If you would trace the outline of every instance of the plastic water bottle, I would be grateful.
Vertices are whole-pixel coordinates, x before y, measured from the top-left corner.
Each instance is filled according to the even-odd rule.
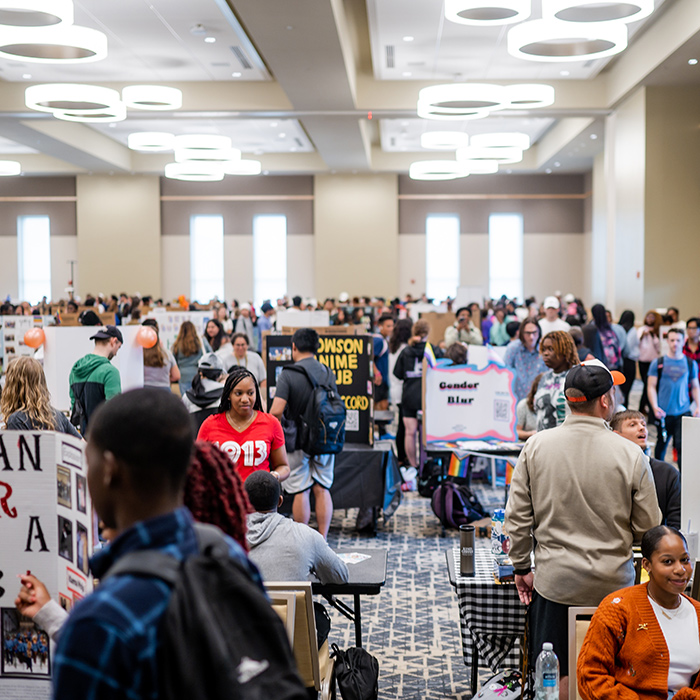
[[[536,664],[535,691],[535,700],[558,700],[559,696],[559,663],[551,643],[545,642],[542,647],[542,650],[537,659]]]

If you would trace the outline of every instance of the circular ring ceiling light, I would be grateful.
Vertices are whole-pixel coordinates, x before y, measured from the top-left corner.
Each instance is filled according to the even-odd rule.
[[[71,64],[95,62],[106,58],[108,48],[106,35],[94,29],[74,25],[66,26],[62,24],[46,27],[16,27],[0,26],[0,57],[27,62],[58,64]]]
[[[498,172],[499,163],[495,160],[477,160],[461,159],[456,161],[470,174],[494,174]]]
[[[471,139],[471,144],[473,147],[486,148],[514,148],[522,151],[527,150],[530,146],[530,138],[527,134],[515,132],[504,132],[500,133],[490,133],[474,135]]]
[[[21,174],[21,167],[20,163],[16,161],[6,160],[0,160],[0,176],[15,176]]]
[[[188,161],[181,163],[175,162],[166,164],[164,173],[166,178],[188,181],[195,181],[202,182],[223,180],[224,174],[221,163],[211,162]]]
[[[445,18],[453,22],[467,25],[482,26],[494,26],[510,24],[525,20],[531,15],[531,4],[529,0],[445,0]]]
[[[184,149],[210,149],[217,150],[231,148],[232,143],[230,138],[225,136],[206,134],[195,135],[187,134],[185,135],[179,135],[175,137],[175,150]]]
[[[54,114],[58,111],[66,111],[77,114],[89,114],[115,108],[121,104],[119,94],[116,90],[99,86],[76,84],[53,83],[30,86],[25,91],[25,105],[31,109]]]
[[[169,151],[173,150],[175,138],[174,134],[166,132],[135,132],[128,135],[128,146],[131,150],[152,152]]]
[[[152,85],[137,85],[125,87],[122,91],[122,99],[126,106],[131,109],[135,109],[157,111],[174,110],[179,109],[182,105],[182,94],[181,90],[171,87]]]
[[[654,10],[654,0],[543,0],[543,16],[565,21],[576,22],[610,22],[629,23],[648,17]]]
[[[33,27],[54,26],[59,24],[72,25],[74,20],[74,12],[72,0],[0,0],[0,25],[15,27]]]
[[[495,110],[504,108],[508,106],[508,99],[503,86],[484,83],[457,83],[451,84],[433,85],[419,91],[419,102],[433,107],[437,110],[455,114],[461,112],[472,113],[483,110]]]
[[[89,111],[57,110],[53,112],[53,116],[58,119],[66,121],[92,123],[108,123],[126,120],[127,113],[126,106],[120,102],[105,109]]]
[[[409,168],[409,178],[416,180],[428,180],[432,181],[445,180],[450,180],[465,177],[470,174],[463,165],[455,160],[427,160],[412,163]]]
[[[532,109],[545,107],[554,104],[555,100],[555,91],[552,86],[545,84],[516,84],[505,87],[509,102],[509,109]]]
[[[239,175],[243,176],[248,175],[259,175],[263,169],[260,161],[242,159],[240,160],[234,160],[223,163],[223,170],[226,175]]]
[[[612,56],[623,51],[627,46],[628,33],[626,25],[620,23],[568,22],[552,19],[541,19],[522,23],[509,30],[507,39],[508,51],[514,57],[527,60],[546,62],[584,61]]]
[[[461,162],[468,161],[495,161],[499,164],[509,164],[521,162],[523,158],[523,153],[521,149],[510,147],[486,148],[473,145],[465,148],[461,148],[456,151],[456,159]]]
[[[466,111],[442,108],[438,108],[425,102],[419,101],[417,105],[417,116],[425,119],[455,121],[474,120],[484,118],[490,115],[490,111],[485,109],[478,110]]]
[[[422,148],[430,150],[440,150],[453,151],[460,147],[468,146],[469,140],[469,135],[463,132],[453,131],[434,131],[421,134],[420,143]]]
[[[175,148],[175,152],[174,156],[176,162],[195,161],[236,161],[241,159],[241,150],[234,148]]]

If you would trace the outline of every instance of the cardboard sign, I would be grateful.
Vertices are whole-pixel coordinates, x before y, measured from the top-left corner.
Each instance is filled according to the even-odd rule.
[[[0,662],[0,698],[50,698],[53,646],[49,644],[48,635],[31,620],[20,615],[13,605],[20,586],[17,575],[29,571],[43,581],[52,597],[67,610],[92,591],[92,579],[89,573],[88,558],[93,548],[93,529],[92,510],[87,488],[84,442],[62,433],[25,431],[0,431],[0,633],[3,643],[2,658]]]
[[[480,369],[473,365],[447,365],[442,361],[433,369],[424,362],[424,429],[426,442],[463,439],[513,441],[517,439],[515,410],[516,400],[513,390],[514,375],[510,370],[495,363],[490,363]]]
[[[373,348],[371,336],[362,336],[319,334],[319,350],[316,358],[334,372],[339,393],[346,405],[346,442],[372,445],[374,432],[373,379]],[[264,357],[267,371],[268,407],[272,404],[276,389],[277,380],[284,367],[292,364],[291,335],[276,335],[270,334],[265,336]]]

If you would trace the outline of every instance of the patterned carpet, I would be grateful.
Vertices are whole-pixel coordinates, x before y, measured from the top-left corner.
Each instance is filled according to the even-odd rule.
[[[339,511],[334,514],[329,539],[331,547],[386,547],[388,551],[387,581],[380,595],[362,597],[363,642],[366,649],[379,659],[379,698],[387,700],[399,698],[435,700],[448,698],[469,699],[469,670],[463,662],[456,595],[448,580],[444,551],[457,543],[456,531],[448,531],[445,538],[440,537],[440,526],[430,507],[430,500],[413,493],[405,493],[403,502],[388,524],[379,526],[377,537],[359,535],[354,529],[357,510]],[[354,625],[328,606],[332,619],[331,640],[343,649],[354,645]],[[503,489],[492,490],[489,486],[474,485],[474,489],[488,510],[503,504]]]

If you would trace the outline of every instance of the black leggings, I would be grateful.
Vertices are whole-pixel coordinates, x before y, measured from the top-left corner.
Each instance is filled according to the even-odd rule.
[[[395,443],[396,442],[397,457],[399,465],[407,464],[408,460],[405,448],[405,429],[403,421],[403,414],[402,405],[401,403],[397,404],[399,409],[398,424]]]
[[[645,413],[647,413],[650,406],[647,393],[647,385],[648,373],[651,362],[645,362],[639,361],[638,363],[640,375],[643,382],[643,388],[638,411]]]
[[[625,383],[621,388],[625,407],[629,409],[629,397],[633,383],[636,377],[636,361],[628,358],[623,358],[623,373],[626,379]]]

